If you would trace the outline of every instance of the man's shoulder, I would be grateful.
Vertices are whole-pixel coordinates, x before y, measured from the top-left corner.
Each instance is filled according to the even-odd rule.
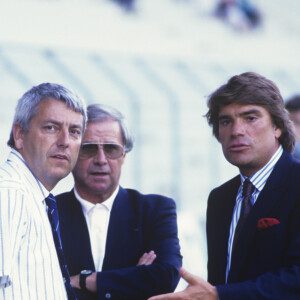
[[[70,190],[72,191],[62,193],[55,196],[58,208],[59,209],[65,207],[66,207],[72,204],[75,197],[73,190]]]
[[[172,218],[176,213],[176,204],[174,200],[168,197],[158,194],[145,194],[138,191],[134,189],[126,189],[120,188],[118,195],[114,203],[112,212],[120,214],[120,213],[129,215],[140,220],[144,220],[145,224],[150,224],[154,220],[158,218]]]
[[[295,177],[300,178],[300,160],[296,159],[297,158],[292,158],[292,162],[291,166],[292,164],[291,172],[291,176],[297,176]]]
[[[221,193],[228,190],[230,191],[233,190],[235,191],[240,185],[241,181],[240,179],[240,175],[237,175],[226,182],[217,187],[212,190],[212,192],[217,193]]]
[[[16,178],[5,175],[2,176],[1,171],[0,174],[0,188],[4,188],[18,190],[25,190],[24,183],[24,182],[22,179],[18,178]]]
[[[274,186],[284,186],[290,189],[296,189],[300,188],[299,182],[300,180],[300,162],[299,160],[294,158],[291,154],[286,151],[283,151],[283,153],[281,157],[276,164],[273,171],[272,172],[269,179],[268,178],[269,185],[272,184],[272,188]]]
[[[127,193],[129,197],[132,197],[140,199],[142,201],[154,201],[152,200],[161,201],[173,201],[173,199],[167,196],[161,195],[162,194],[148,193],[143,193],[137,190],[133,189],[125,188],[127,189],[121,188],[120,189],[121,194],[123,192]]]
[[[15,151],[11,151],[8,156],[6,161],[0,165],[0,188],[6,188],[12,190],[18,190],[29,193],[34,193],[38,187],[37,182],[33,174],[28,167],[21,159],[19,154]]]
[[[1,165],[0,168],[0,189],[6,189],[24,192],[28,191],[29,186],[26,183],[25,179],[22,173],[17,168],[17,166],[10,164],[7,161]]]
[[[278,171],[278,176],[280,176],[281,183],[282,181],[288,189],[298,191],[300,192],[300,183],[299,185],[300,179],[300,162],[298,159],[292,158],[292,160],[289,168],[284,172],[282,172],[280,168]]]
[[[64,199],[68,199],[74,197],[74,194],[73,189],[71,191],[65,192],[57,195],[54,197],[58,200],[56,201],[63,201]]]
[[[12,163],[7,160],[0,165],[0,181],[15,181],[16,183],[21,182],[22,178],[19,167],[16,163]]]
[[[150,194],[145,194],[141,192],[134,189],[128,189],[120,188],[120,190],[118,196],[122,197],[126,197],[131,201],[137,202],[138,205],[161,205],[168,204],[175,205],[175,201],[171,198],[160,194],[154,194],[156,193]]]

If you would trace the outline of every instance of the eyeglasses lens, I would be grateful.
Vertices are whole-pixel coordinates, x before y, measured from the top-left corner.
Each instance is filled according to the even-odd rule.
[[[79,157],[82,159],[86,159],[94,156],[97,155],[98,151],[98,145],[100,145],[103,149],[104,153],[107,158],[114,159],[120,158],[124,153],[124,150],[122,146],[117,144],[109,143],[102,143],[104,144],[98,143],[100,144],[95,143],[92,143],[88,144],[83,144],[81,147]]]
[[[81,147],[79,155],[80,158],[85,159],[92,157],[96,155],[98,151],[98,145],[96,144],[83,144]]]
[[[122,156],[123,154],[123,149],[120,145],[116,144],[102,144],[104,152],[107,157],[112,159],[116,159]]]

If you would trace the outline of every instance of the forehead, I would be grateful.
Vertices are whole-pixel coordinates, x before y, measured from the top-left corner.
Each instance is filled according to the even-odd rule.
[[[270,114],[266,108],[262,106],[249,104],[243,104],[233,103],[226,106],[221,107],[219,113],[219,117],[220,117],[228,115],[233,116],[238,116],[244,114],[251,113],[255,113],[263,115],[267,115],[270,116]]]
[[[120,126],[118,122],[113,120],[108,119],[106,120],[89,122],[87,125],[83,140],[83,142],[116,142],[120,144],[122,144],[122,137],[121,130]]]
[[[38,108],[37,113],[33,118],[51,119],[63,122],[67,121],[72,122],[83,122],[83,117],[81,113],[79,112],[75,112],[73,108],[67,106],[64,102],[57,100],[53,98],[47,98],[43,100],[38,104]]]

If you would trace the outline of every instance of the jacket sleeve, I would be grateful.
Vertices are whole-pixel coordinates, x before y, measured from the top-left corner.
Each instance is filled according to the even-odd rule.
[[[14,189],[5,187],[0,187],[0,280],[0,289],[8,287],[13,283],[13,274],[15,273],[14,268],[17,268],[14,263],[17,259],[24,239],[25,239],[28,228],[29,219],[26,204],[25,197],[23,191],[19,188]],[[2,292],[5,299],[5,293],[9,288]]]
[[[136,299],[140,300],[147,299],[154,295],[166,293],[174,291],[178,283],[180,277],[178,271],[182,264],[182,260],[178,238],[176,209],[175,202],[171,199],[153,195],[152,200],[138,207],[137,213],[140,219],[140,224],[143,224],[141,232],[142,248],[145,253],[154,250],[157,256],[156,260],[150,265],[144,265],[138,266],[134,265],[129,267],[102,271],[97,273],[97,286],[98,290],[97,295],[97,299],[112,299],[123,300],[128,299],[132,300]]]

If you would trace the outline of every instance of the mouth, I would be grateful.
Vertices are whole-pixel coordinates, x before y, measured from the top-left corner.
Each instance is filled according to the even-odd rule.
[[[245,144],[232,144],[234,145],[230,145],[228,148],[230,152],[238,152],[243,151],[249,149],[249,145]]]
[[[96,172],[91,172],[89,173],[93,176],[100,177],[106,176],[109,174],[106,172],[102,172],[94,171]]]
[[[68,156],[61,154],[54,154],[56,155],[51,155],[51,158],[53,158],[60,161],[67,161],[69,160]]]

